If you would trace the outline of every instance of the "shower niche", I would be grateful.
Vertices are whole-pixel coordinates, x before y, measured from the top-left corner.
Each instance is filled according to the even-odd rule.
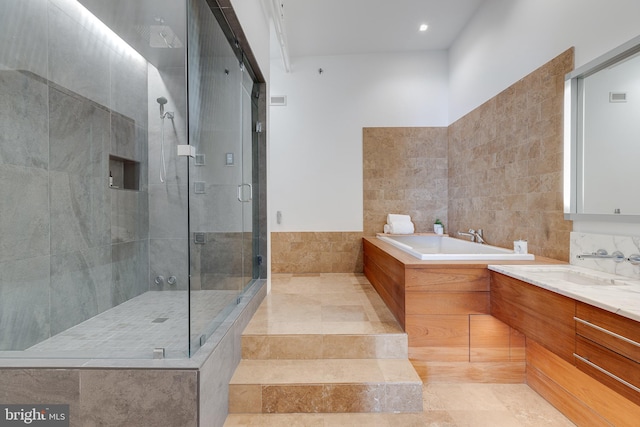
[[[139,191],[140,187],[140,162],[123,158],[118,156],[110,155],[109,158],[109,186],[114,189]]]

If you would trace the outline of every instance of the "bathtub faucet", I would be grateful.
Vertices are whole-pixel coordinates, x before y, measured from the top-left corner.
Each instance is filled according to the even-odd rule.
[[[468,232],[461,232],[459,231],[457,232],[458,236],[464,236],[469,237],[471,242],[475,242],[483,244],[487,244],[483,237],[483,231],[482,229],[478,229],[477,231],[473,229],[469,229]]]

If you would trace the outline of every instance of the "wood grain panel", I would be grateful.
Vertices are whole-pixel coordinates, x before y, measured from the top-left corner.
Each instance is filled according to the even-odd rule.
[[[510,328],[510,361],[522,361],[526,360],[526,339],[525,335],[513,328]]]
[[[405,324],[405,312],[404,301],[397,301],[393,296],[393,288],[397,285],[393,282],[392,282],[376,264],[367,264],[365,260],[364,271],[365,275],[391,312],[404,330]]]
[[[555,388],[562,400],[558,401],[549,400],[554,406],[571,408],[563,411],[569,418],[573,419],[570,414],[589,408],[606,420],[612,425],[619,427],[636,427],[640,418],[640,407],[612,390],[566,361],[532,340],[527,339],[527,381],[536,391],[541,392],[534,387],[535,381],[530,380],[534,369],[554,381],[548,385]],[[594,423],[581,423],[578,425],[596,425],[594,416]]]
[[[452,266],[448,268],[408,269],[406,273],[406,291],[435,292],[477,291],[489,291],[490,286],[489,271],[486,267],[478,268],[459,268]]]
[[[595,325],[639,343],[640,343],[640,322],[638,322],[581,302],[577,302],[576,309],[576,317]],[[640,347],[620,339],[607,334],[587,325],[576,321],[576,333],[582,336],[600,344],[637,362],[640,362]]]
[[[470,382],[479,383],[524,383],[525,379],[525,368],[526,366],[524,362],[490,362],[480,363],[458,362],[429,362],[410,359],[411,362],[424,383],[466,383]]]
[[[456,315],[463,314],[488,314],[490,310],[490,297],[488,292],[456,292],[452,293],[418,292],[409,292],[406,297],[406,314],[452,314]]]
[[[384,269],[387,275],[395,282],[404,284],[405,276],[404,270],[405,268],[404,264],[367,240],[368,239],[363,239],[363,248],[364,252],[369,258],[370,262],[374,262]]]
[[[563,388],[558,386],[555,382],[540,371],[536,369],[528,368],[526,372],[526,381],[528,385],[578,426],[603,427],[613,427],[610,423],[600,415]]]
[[[625,381],[637,387],[640,387],[640,366],[638,363],[582,337],[578,336],[576,339],[576,354]],[[587,373],[609,387],[637,404],[640,404],[640,393],[600,371],[576,357],[575,364],[581,370]]]
[[[460,347],[430,346],[428,347],[409,347],[409,359],[419,360],[427,362],[469,362],[469,350],[468,346]]]
[[[416,347],[435,346],[440,347],[455,347],[468,349],[469,345],[469,321],[467,315],[406,315],[406,330],[409,335],[409,347]]]
[[[387,254],[364,239],[364,271],[365,275],[403,328],[405,327],[404,285],[404,267],[402,263]]]
[[[491,314],[502,321],[521,332],[528,338],[532,338],[537,342],[560,356],[572,364],[575,338],[575,326],[573,318],[575,311],[575,301],[571,299],[510,277],[491,271]]]
[[[471,315],[469,318],[469,362],[505,362],[510,361],[510,328],[509,326],[490,315]]]

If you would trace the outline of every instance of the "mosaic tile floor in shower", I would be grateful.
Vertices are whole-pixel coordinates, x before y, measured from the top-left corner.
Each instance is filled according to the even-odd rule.
[[[182,358],[187,356],[188,352],[187,336],[188,332],[187,316],[188,304],[188,293],[184,291],[149,291],[102,313],[21,352],[19,357],[114,358],[152,358],[154,348],[165,348],[165,358]],[[212,320],[221,321],[224,317],[224,309],[234,302],[237,296],[237,291],[221,290],[191,291],[192,338],[197,337]]]

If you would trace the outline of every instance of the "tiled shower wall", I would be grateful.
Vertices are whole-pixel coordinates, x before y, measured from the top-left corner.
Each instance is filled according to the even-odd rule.
[[[471,228],[483,228],[489,244],[510,248],[514,239],[528,239],[530,252],[561,260],[569,259],[569,238],[573,223],[564,220],[562,198],[563,144],[563,95],[565,74],[573,69],[574,53],[572,47],[446,128],[365,128],[363,134],[364,236],[382,232],[386,214],[393,212],[412,214],[417,231],[429,231],[435,217],[445,221],[445,231],[451,234]],[[341,272],[362,271],[360,233],[279,233],[272,233],[272,272]],[[339,253],[328,242],[337,237],[349,241]],[[340,263],[332,263],[325,260],[341,258]]]
[[[0,3],[0,70],[0,183],[0,271],[0,300],[0,350],[21,350],[143,292],[148,284],[148,214],[145,169],[139,184],[139,191],[109,189],[110,154],[147,164],[147,69],[145,61],[131,56],[88,27],[80,24],[82,17],[55,1],[26,2],[7,0]],[[19,22],[2,22],[17,17]]]
[[[574,52],[572,47],[451,125],[449,129],[449,232],[464,231],[470,228],[483,228],[488,244],[510,248],[516,239],[527,239],[529,251],[538,255],[566,261],[569,256],[569,244],[572,222],[563,220],[563,110],[564,76],[574,67]]]

